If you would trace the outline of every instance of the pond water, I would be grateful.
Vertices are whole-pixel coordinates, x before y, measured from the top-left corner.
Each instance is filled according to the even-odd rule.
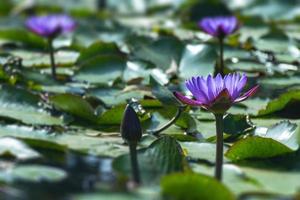
[[[74,195],[74,190],[77,193],[82,193],[95,191],[100,189],[107,190],[113,189],[116,179],[111,167],[112,159],[108,158],[82,155],[77,153],[71,152],[61,153],[63,152],[44,150],[38,150],[43,156],[43,158],[31,161],[24,162],[19,164],[26,165],[30,165],[35,164],[55,167],[64,170],[67,174],[66,178],[58,182],[54,181],[41,180],[37,182],[33,182],[21,180],[18,180],[7,186],[0,189],[0,200],[31,200],[36,199],[51,200],[55,199],[60,200],[70,199],[70,194]]]

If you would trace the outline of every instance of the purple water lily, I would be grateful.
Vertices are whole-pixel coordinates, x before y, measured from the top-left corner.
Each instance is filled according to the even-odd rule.
[[[54,79],[56,79],[56,69],[53,44],[53,39],[59,35],[59,34],[69,32],[74,30],[76,26],[75,22],[70,16],[62,14],[51,14],[53,15],[36,16],[30,17],[25,23],[27,28],[36,34],[40,36],[44,37],[48,39],[49,50],[51,66],[51,72]]]
[[[75,22],[70,16],[62,14],[51,14],[53,15],[34,16],[27,19],[26,23],[26,27],[33,32],[43,37],[51,38],[55,37],[60,34],[73,31],[76,26]]]
[[[203,31],[212,36],[217,37],[224,37],[233,33],[238,29],[239,25],[237,18],[233,16],[218,16],[216,17],[207,17],[202,19],[198,24]]]
[[[221,75],[225,75],[224,68],[225,68],[224,61],[223,49],[224,47],[224,38],[228,35],[232,34],[233,33],[238,29],[239,25],[239,23],[236,17],[232,16],[218,16],[214,17],[207,17],[202,19],[198,24],[201,29],[208,34],[214,37],[218,38],[219,42],[220,52],[219,56],[220,56],[219,64],[217,70],[218,73],[221,73]]]
[[[242,76],[237,73],[232,74],[228,74],[224,78],[219,74],[214,78],[210,75],[206,78],[201,76],[193,77],[186,81],[186,86],[190,92],[191,92],[195,99],[191,99],[185,96],[178,92],[174,92],[174,95],[182,102],[189,105],[196,106],[200,106],[210,111],[214,114],[216,121],[216,151],[215,174],[215,178],[220,181],[222,180],[223,149],[223,140],[224,122],[223,117],[226,111],[235,103],[243,101],[252,96],[257,91],[258,87],[257,85],[245,93],[241,95],[241,93],[247,82],[247,76],[243,74]]]
[[[257,85],[242,95],[240,95],[243,89],[247,82],[247,76],[243,74],[242,76],[237,73],[232,74],[227,74],[224,78],[219,74],[214,78],[210,75],[206,78],[201,76],[193,77],[186,81],[186,86],[195,98],[195,100],[187,97],[178,92],[174,92],[174,95],[182,102],[189,105],[196,106],[200,106],[214,113],[224,113],[235,103],[240,102],[245,100],[254,94],[257,91],[258,87]]]

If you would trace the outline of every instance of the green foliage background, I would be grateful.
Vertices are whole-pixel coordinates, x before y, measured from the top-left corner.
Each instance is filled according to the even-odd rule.
[[[299,48],[300,32],[300,3],[296,0],[247,0],[243,1],[187,0],[166,1],[154,0],[127,1],[108,0],[104,1],[46,0],[27,1],[15,0],[2,0],[0,8],[0,183],[0,198],[21,199],[73,199],[77,200],[108,199],[217,199],[299,199],[300,181],[299,121],[300,115],[300,75],[299,70],[300,52]],[[225,151],[224,180],[222,184],[212,179],[215,153],[215,125],[211,114],[196,108],[187,108],[176,123],[162,133],[160,139],[148,133],[164,124],[173,117],[179,104],[170,92],[177,90],[187,93],[183,80],[196,75],[206,75],[214,73],[218,52],[217,41],[199,30],[197,23],[202,17],[213,15],[236,15],[241,23],[240,29],[225,41],[225,62],[227,72],[246,73],[249,78],[248,88],[259,83],[260,89],[256,96],[231,108],[225,119]],[[50,75],[50,65],[46,41],[24,29],[24,22],[29,15],[66,12],[77,20],[77,28],[73,33],[56,38],[54,44],[59,78],[56,82]],[[119,135],[119,126],[126,103],[131,104],[137,112],[142,123],[144,135],[139,147],[140,162],[143,179],[142,187],[128,190],[128,180],[131,176],[128,161],[128,148]]]

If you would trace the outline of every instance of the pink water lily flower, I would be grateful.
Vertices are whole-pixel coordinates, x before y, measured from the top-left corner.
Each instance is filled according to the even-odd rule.
[[[214,17],[206,17],[201,20],[198,25],[203,31],[210,35],[214,37],[224,37],[233,33],[238,29],[239,25],[239,23],[236,17],[232,16],[218,16]]]
[[[223,114],[235,103],[243,101],[255,94],[259,86],[258,85],[254,87],[245,93],[241,95],[241,93],[247,82],[247,77],[244,73],[241,77],[241,75],[237,73],[232,74],[227,74],[224,78],[219,74],[214,78],[210,75],[206,78],[201,76],[193,77],[185,82],[187,88],[192,94],[195,99],[191,99],[185,96],[178,92],[174,92],[174,94],[178,100],[185,104],[193,106],[200,106],[216,114]]]

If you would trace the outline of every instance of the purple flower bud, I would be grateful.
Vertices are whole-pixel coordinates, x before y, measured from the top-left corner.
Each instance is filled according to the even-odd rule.
[[[237,18],[233,16],[219,16],[215,17],[207,17],[202,19],[198,24],[201,29],[208,34],[214,37],[217,37],[222,38],[233,33],[239,28],[239,24]]]
[[[62,33],[70,32],[74,30],[76,26],[75,22],[70,16],[61,14],[55,14],[57,15],[52,15],[36,16],[30,17],[26,22],[26,27],[33,32],[43,37],[49,38],[53,38]]]
[[[227,74],[224,78],[219,74],[214,78],[210,75],[206,78],[201,76],[193,77],[186,81],[186,86],[190,92],[191,92],[195,99],[191,99],[186,97],[178,92],[174,92],[174,95],[182,102],[189,105],[194,106],[200,106],[216,114],[223,114],[235,103],[243,101],[252,96],[257,90],[259,86],[258,85],[254,87],[242,95],[240,95],[242,90],[247,82],[247,77],[244,73],[241,77],[237,72],[233,74]]]
[[[124,112],[123,117],[123,119],[121,125],[121,129],[120,131],[123,139],[129,143],[136,143],[141,139],[142,135],[142,130],[140,122],[138,117],[136,113],[133,108],[129,105],[127,105]]]

